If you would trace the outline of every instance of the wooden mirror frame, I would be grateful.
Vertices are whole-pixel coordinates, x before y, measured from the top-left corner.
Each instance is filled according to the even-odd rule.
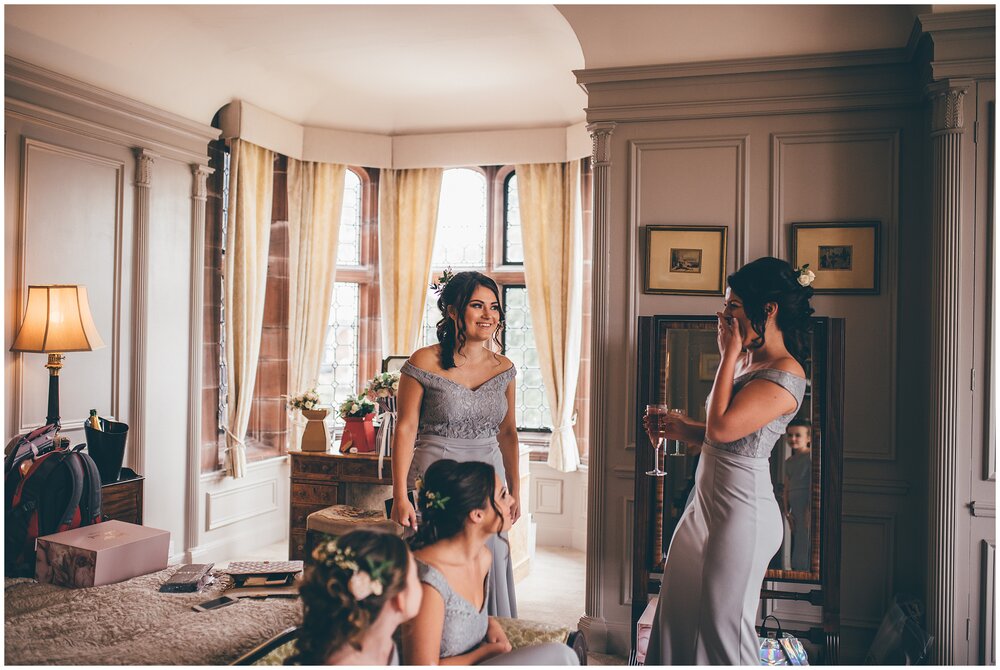
[[[818,579],[813,573],[796,574],[791,571],[769,570],[764,581],[818,584],[819,588],[807,593],[762,589],[762,598],[802,600],[823,608],[822,627],[805,631],[789,631],[824,647],[825,663],[836,662],[839,650],[840,610],[840,568],[843,452],[844,344],[844,320],[816,316],[812,321],[813,328],[810,376],[812,380],[813,431],[821,437],[820,517],[819,522],[820,561]],[[653,575],[663,571],[663,559],[654,555],[663,544],[663,478],[647,477],[644,472],[653,467],[653,450],[649,448],[642,421],[645,405],[655,400],[655,390],[660,382],[660,352],[657,340],[658,333],[665,324],[715,324],[716,316],[640,316],[638,328],[637,393],[634,409],[635,445],[633,540],[631,603],[633,649],[636,636],[636,625],[647,604],[649,595],[658,592],[660,583]]]

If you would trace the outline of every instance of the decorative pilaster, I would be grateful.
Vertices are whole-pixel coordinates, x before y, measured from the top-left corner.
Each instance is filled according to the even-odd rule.
[[[580,623],[591,649],[598,652],[605,651],[607,633],[603,604],[602,577],[605,573],[603,553],[605,548],[606,478],[606,458],[607,438],[606,417],[610,411],[609,388],[607,381],[609,332],[612,322],[609,315],[611,275],[608,265],[611,239],[610,202],[610,139],[616,125],[613,121],[589,124],[586,129],[592,134],[593,148],[592,160],[594,201],[593,206],[594,231],[593,250],[594,279],[593,283],[592,350],[590,452],[588,482],[589,501],[586,570],[586,591],[585,614]]]
[[[204,165],[195,163],[191,165],[192,174],[191,237],[190,353],[189,388],[186,535],[186,560],[193,560],[191,550],[199,545],[199,497],[201,453],[203,362],[204,336],[203,332],[204,314],[205,236],[207,192],[207,179],[215,170]]]
[[[153,164],[158,155],[140,147],[133,150],[136,160],[135,170],[134,243],[131,347],[132,345],[132,385],[130,399],[130,412],[128,446],[130,467],[140,474],[145,474],[144,443],[147,357],[148,309],[148,269],[150,214],[150,194]]]
[[[959,364],[962,325],[960,321],[961,288],[962,150],[964,88],[945,85],[931,88],[932,120],[932,247],[935,251],[932,266],[932,377],[930,467],[930,521],[927,625],[935,640],[933,664],[952,665],[955,659],[956,601],[956,530],[959,510],[957,496],[959,452],[960,391]]]

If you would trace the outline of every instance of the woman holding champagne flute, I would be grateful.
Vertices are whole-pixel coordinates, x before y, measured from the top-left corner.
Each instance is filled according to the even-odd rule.
[[[785,261],[767,257],[754,261],[728,277],[723,312],[718,312],[717,343],[722,358],[707,402],[706,421],[703,425],[680,414],[648,415],[645,424],[652,441],[663,436],[688,443],[690,451],[702,452],[696,472],[693,499],[682,514],[668,551],[658,605],[645,665],[758,665],[759,644],[754,624],[760,589],[769,562],[780,545],[783,532],[781,515],[771,484],[768,456],[799,408],[806,386],[803,365],[811,313],[811,271],[793,268]]]

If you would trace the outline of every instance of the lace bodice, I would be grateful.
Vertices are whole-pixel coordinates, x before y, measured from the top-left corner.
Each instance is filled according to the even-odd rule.
[[[438,569],[417,559],[418,578],[439,592],[444,602],[444,624],[442,629],[440,657],[445,658],[462,654],[472,650],[485,638],[488,626],[488,617],[485,605],[489,598],[489,579],[484,580],[484,597],[482,607],[478,610],[466,599],[452,590],[445,577]]]
[[[788,391],[796,400],[796,409],[790,413],[780,416],[756,431],[732,442],[720,443],[705,438],[705,443],[712,447],[740,455],[758,458],[768,458],[774,446],[783,434],[789,422],[793,419],[801,404],[806,386],[806,379],[789,372],[772,368],[762,368],[739,375],[734,381],[733,396],[750,381],[756,379],[765,379],[775,383]]]
[[[508,410],[506,391],[508,384],[516,375],[516,370],[513,366],[489,379],[476,389],[471,389],[435,373],[417,367],[406,361],[400,371],[417,380],[424,390],[417,433],[453,438],[472,439],[495,437]]]

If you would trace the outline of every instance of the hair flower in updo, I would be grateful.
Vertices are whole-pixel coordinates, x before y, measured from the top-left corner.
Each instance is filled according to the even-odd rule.
[[[446,509],[446,503],[450,500],[450,496],[444,496],[434,492],[435,491],[425,491],[424,494],[425,502],[424,506],[429,509],[434,508],[442,510]]]
[[[362,558],[368,570],[363,569],[359,564],[356,556],[350,547],[341,549],[333,539],[317,546],[313,553],[313,558],[322,563],[335,566],[340,569],[351,574],[348,580],[348,589],[357,601],[361,601],[372,595],[379,596],[383,593],[384,581],[388,578],[387,574],[391,568],[391,563],[387,561],[374,561],[369,557]]]
[[[443,293],[445,287],[455,276],[450,266],[445,269],[439,278],[435,282],[430,284],[430,288],[439,296]]]
[[[808,263],[800,267],[795,269],[797,276],[797,280],[800,285],[804,287],[808,287],[812,284],[816,277],[815,273],[808,269],[809,265]]]

